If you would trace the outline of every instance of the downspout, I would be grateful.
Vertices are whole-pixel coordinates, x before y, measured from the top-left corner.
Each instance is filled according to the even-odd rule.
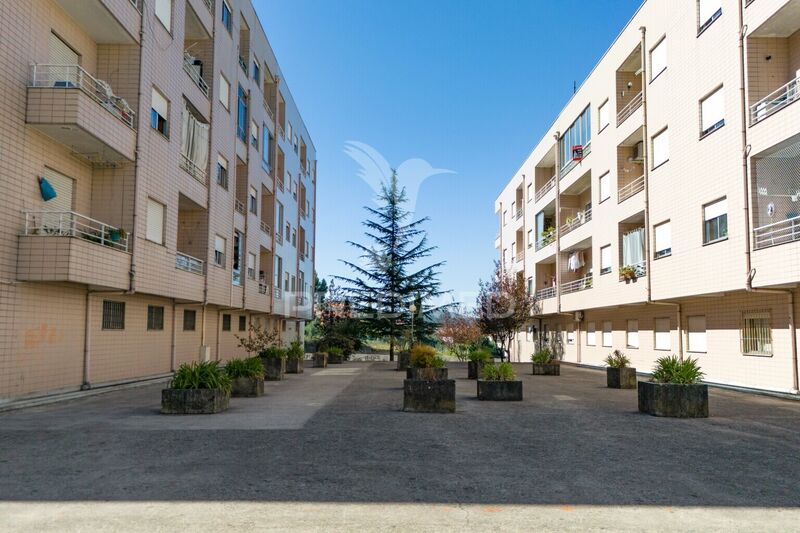
[[[85,323],[84,340],[83,375],[81,390],[87,390],[91,388],[90,375],[91,345],[91,319],[91,297],[92,291],[87,288],[85,303]]]
[[[128,293],[133,295],[136,291],[136,259],[138,248],[136,244],[136,239],[138,235],[137,226],[137,220],[138,198],[140,191],[139,166],[142,136],[140,131],[142,126],[141,121],[142,100],[143,96],[142,89],[143,80],[144,48],[144,21],[146,17],[144,4],[142,4],[142,13],[140,19],[139,37],[140,41],[139,62],[138,107],[139,112],[137,115],[138,120],[136,134],[136,145],[134,163],[134,189],[132,223],[132,230],[129,236],[131,251],[131,258],[129,274],[129,288]]]
[[[555,233],[556,271],[556,289],[557,313],[561,315],[561,269],[560,246],[560,189],[561,167],[559,143],[561,135],[559,131],[554,134],[556,155],[555,158],[555,192],[556,196],[555,215],[555,225],[554,229]]]
[[[175,372],[177,364],[176,351],[176,336],[177,326],[176,305],[174,297],[172,300],[172,324],[171,347],[170,370],[173,372]]]

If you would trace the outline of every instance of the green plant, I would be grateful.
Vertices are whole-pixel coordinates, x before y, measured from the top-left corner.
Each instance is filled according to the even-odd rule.
[[[180,365],[169,385],[170,389],[219,389],[225,391],[230,391],[231,387],[231,379],[229,375],[220,368],[218,361],[210,361],[206,362],[200,362],[184,363]]]
[[[548,348],[544,348],[535,352],[531,357],[531,361],[536,364],[545,364],[550,363],[553,358],[551,350]]]
[[[302,344],[298,340],[291,343],[290,348],[286,351],[286,355],[288,359],[303,359],[305,354]]]
[[[483,379],[491,381],[510,381],[514,380],[516,376],[512,364],[508,362],[504,362],[497,365],[491,364],[485,365],[483,368]]]
[[[620,267],[619,272],[620,277],[624,279],[632,279],[636,278],[636,273],[633,267],[629,265],[624,266]]]
[[[240,346],[250,355],[260,355],[269,348],[276,345],[279,339],[279,334],[275,331],[269,331],[258,326],[251,324],[249,327],[249,334],[245,337],[236,336]]]
[[[343,355],[343,351],[341,348],[337,347],[330,347],[326,350],[330,357],[331,356],[340,357]]]
[[[444,366],[444,360],[438,356],[434,347],[420,344],[415,344],[410,351],[410,365],[415,368],[440,368]]]
[[[629,367],[631,362],[629,358],[620,350],[613,350],[604,360],[606,364],[610,367],[615,368],[622,368]]]
[[[276,346],[270,346],[260,352],[259,356],[262,358],[271,359],[285,358],[287,355],[287,350],[284,348]]]
[[[541,245],[545,245],[549,244],[555,240],[555,228],[552,226],[547,226],[541,233]]]
[[[226,365],[225,370],[228,376],[232,379],[243,377],[246,378],[264,378],[264,367],[261,358],[257,357],[250,357],[252,358],[240,359],[230,359]]]
[[[658,383],[690,384],[694,384],[701,380],[704,375],[700,368],[696,359],[689,358],[682,360],[673,354],[672,356],[664,357],[657,359],[651,380]]]
[[[476,363],[488,363],[491,359],[491,351],[487,348],[483,348],[477,349],[469,353],[468,357],[469,361]]]

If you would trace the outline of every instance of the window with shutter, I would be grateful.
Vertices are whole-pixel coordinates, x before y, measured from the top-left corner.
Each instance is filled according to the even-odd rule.
[[[671,350],[670,325],[670,318],[656,318],[654,322],[654,346],[656,350]]]
[[[704,214],[704,227],[703,240],[704,244],[708,244],[726,239],[728,235],[727,222],[727,199],[723,198],[704,206],[703,210]]]
[[[151,92],[151,127],[163,135],[167,137],[169,136],[169,125],[168,121],[169,113],[169,104],[166,98],[157,90],[154,87]]]
[[[173,0],[155,0],[155,15],[164,26],[167,30],[171,32],[172,1]]]
[[[720,128],[725,125],[724,112],[724,99],[723,86],[718,89],[701,101],[701,136],[706,135]]]
[[[657,259],[671,255],[671,226],[669,220],[654,227],[654,233],[655,247],[654,258]]]
[[[650,53],[651,71],[651,81],[657,78],[667,67],[667,49],[666,38],[662,38],[660,42],[656,46],[652,48]]]
[[[163,244],[164,238],[164,216],[165,206],[162,204],[148,197],[147,207],[146,230],[146,239],[159,244]]]
[[[705,353],[707,350],[706,325],[706,316],[689,316],[687,319],[687,349],[691,352],[696,352]]]
[[[75,183],[73,179],[68,177],[49,168],[45,168],[44,175],[45,179],[52,185],[56,193],[55,197],[43,203],[48,211],[69,212],[73,210],[73,194]]]
[[[669,160],[669,142],[668,131],[666,128],[652,137],[653,167],[654,169]]]

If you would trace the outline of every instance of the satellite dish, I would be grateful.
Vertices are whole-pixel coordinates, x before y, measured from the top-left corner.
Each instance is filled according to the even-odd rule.
[[[774,216],[775,210],[775,206],[774,202],[770,202],[767,206],[767,216],[771,218]]]

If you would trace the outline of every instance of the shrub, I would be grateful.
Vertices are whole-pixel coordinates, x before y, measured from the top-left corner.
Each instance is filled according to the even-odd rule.
[[[230,391],[231,387],[231,377],[221,369],[218,361],[209,361],[207,362],[200,362],[184,363],[180,365],[169,385],[171,389],[219,389],[225,391]]]
[[[682,361],[678,357],[673,354],[672,356],[659,358],[656,363],[651,380],[658,383],[690,384],[694,384],[701,380],[704,375],[699,366],[696,359],[688,358]]]
[[[290,359],[303,359],[305,354],[304,348],[299,341],[293,341],[290,346],[286,353],[287,357]]]
[[[330,347],[326,350],[330,357],[331,356],[335,356],[339,357],[343,355],[343,352],[341,348],[335,347]]]
[[[271,359],[275,359],[282,358],[286,357],[287,353],[286,349],[281,347],[275,346],[270,346],[261,352],[260,355],[261,358]]]
[[[616,368],[625,368],[630,366],[631,362],[629,358],[620,350],[614,350],[606,357],[604,361],[609,367]]]
[[[514,380],[516,376],[511,363],[504,362],[497,365],[491,364],[485,365],[483,368],[483,379],[491,381],[510,381]]]
[[[263,363],[260,357],[250,357],[252,358],[240,359],[232,359],[226,364],[225,371],[230,378],[234,379],[242,377],[249,378],[264,378],[264,368]]]
[[[330,353],[329,349],[334,347],[338,348],[342,351],[342,355],[347,356],[351,355],[357,349],[360,342],[344,335],[337,333],[332,333],[325,336],[319,343],[317,349],[320,351],[325,351]]]
[[[473,350],[468,356],[469,361],[476,363],[488,363],[491,359],[491,351],[485,347],[481,349]]]
[[[553,358],[551,350],[548,348],[544,348],[537,351],[531,356],[531,362],[538,364],[546,364],[551,362]]]
[[[427,345],[418,344],[413,346],[410,352],[410,363],[413,368],[440,368],[444,367],[445,363],[444,359],[437,355],[435,348]]]

